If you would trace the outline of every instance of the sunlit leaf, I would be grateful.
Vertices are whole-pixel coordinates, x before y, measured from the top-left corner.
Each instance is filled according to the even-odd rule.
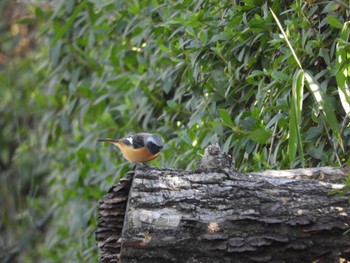
[[[340,134],[339,125],[334,112],[334,108],[331,104],[326,94],[322,89],[320,85],[310,72],[306,71],[308,72],[305,72],[305,77],[307,85],[310,91],[313,95],[318,105],[319,109],[321,109],[329,126],[338,140],[341,146],[342,144],[342,140],[340,136]]]
[[[349,84],[350,78],[349,80],[348,64],[350,57],[350,53],[346,47],[349,47],[348,42],[350,31],[350,23],[346,21],[340,35],[340,40],[343,40],[344,42],[338,41],[336,48],[336,79],[338,86],[338,91],[342,106],[346,114],[350,115],[350,89]]]
[[[299,66],[301,70],[302,68],[302,67],[301,63],[294,50],[294,49],[291,44],[278,18],[274,13],[272,9],[270,7],[270,10],[278,26],[284,37],[284,38],[288,45],[295,59],[298,64],[298,66]]]
[[[300,130],[301,125],[301,121],[303,98],[304,78],[304,74],[303,70],[298,70],[293,78],[292,89],[292,93],[290,115],[289,129],[288,148],[288,154],[290,162],[291,167],[293,167],[297,150],[298,150],[300,159],[303,167],[304,165],[303,142],[302,142]]]

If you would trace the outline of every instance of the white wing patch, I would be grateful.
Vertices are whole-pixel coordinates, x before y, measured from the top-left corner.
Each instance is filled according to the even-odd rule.
[[[133,140],[132,137],[126,137],[125,139],[130,142],[131,146],[133,144]]]

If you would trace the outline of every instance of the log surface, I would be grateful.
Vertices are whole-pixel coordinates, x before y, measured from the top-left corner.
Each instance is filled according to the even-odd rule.
[[[193,171],[154,168],[145,166],[138,166],[106,194],[100,201],[98,227],[96,231],[97,244],[101,252],[100,262],[120,262],[154,263],[161,262],[211,262],[297,262],[341,262],[350,259],[350,234],[343,234],[349,229],[350,209],[348,202],[349,196],[328,195],[330,191],[343,188],[342,180],[346,178],[349,172],[349,167],[332,168],[328,167],[278,171],[266,171],[257,173],[241,174],[231,168],[231,159],[214,147],[207,149],[204,157],[198,165],[199,170]]]
[[[192,172],[173,170],[140,169],[135,172],[122,234],[121,262],[310,262],[331,256],[342,257],[348,259],[350,254],[350,235],[342,234],[349,229],[350,208],[347,202],[348,197],[328,196],[328,191],[343,187],[338,183],[332,183],[310,179],[292,179],[283,177],[240,174],[231,174],[216,172]],[[338,176],[345,173],[339,167]]]

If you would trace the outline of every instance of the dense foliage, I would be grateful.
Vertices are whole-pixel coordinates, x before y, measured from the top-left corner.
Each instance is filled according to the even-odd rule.
[[[0,121],[1,144],[14,146],[0,149],[0,165],[7,162],[13,168],[1,167],[4,184],[0,186],[8,200],[4,202],[7,212],[16,207],[12,212],[1,214],[0,222],[8,230],[17,225],[18,231],[0,230],[8,236],[0,242],[16,254],[30,243],[22,235],[28,225],[33,229],[49,224],[47,228],[41,227],[41,235],[34,231],[35,249],[25,250],[20,256],[28,263],[35,257],[35,262],[97,262],[97,251],[94,241],[97,201],[132,165],[125,163],[116,149],[107,145],[97,145],[96,139],[102,137],[116,138],[140,131],[158,132],[166,139],[166,146],[163,153],[152,165],[167,167],[192,169],[208,144],[217,142],[232,156],[238,170],[245,172],[269,168],[280,169],[293,167],[349,164],[349,95],[348,91],[349,25],[346,21],[349,14],[349,5],[340,1],[327,1],[323,2],[246,0],[238,1],[115,1],[85,0],[76,2],[63,0],[55,7],[38,5],[30,6],[34,17],[23,22],[35,23],[40,31],[39,45],[34,54],[16,63],[15,71],[10,63],[7,68],[12,78],[7,83],[8,73],[2,73]],[[26,195],[25,204],[17,209],[18,195]]]

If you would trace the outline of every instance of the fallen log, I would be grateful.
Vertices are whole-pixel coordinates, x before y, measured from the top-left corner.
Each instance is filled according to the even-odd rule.
[[[350,170],[348,167],[333,168],[329,167],[278,171],[267,171],[256,173],[242,174],[234,171],[229,157],[223,153],[215,145],[208,148],[196,171],[189,171],[170,169],[161,169],[145,166],[139,166],[117,185],[100,201],[98,227],[96,231],[97,244],[101,251],[100,262],[245,262],[338,262],[350,259],[350,235],[345,233],[349,229],[350,209],[348,202],[349,196],[328,195],[330,191],[343,188],[342,180],[346,178]]]

